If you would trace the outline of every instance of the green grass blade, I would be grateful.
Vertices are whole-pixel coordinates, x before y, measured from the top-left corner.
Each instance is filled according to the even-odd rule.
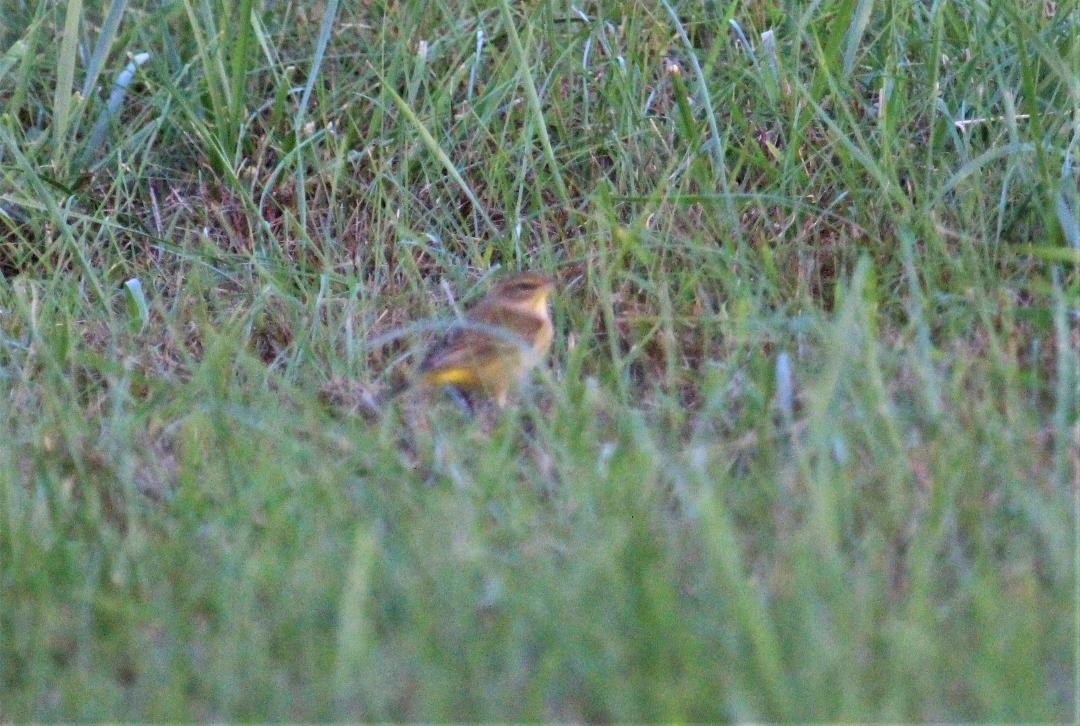
[[[474,192],[462,176],[449,156],[438,143],[416,114],[400,96],[388,85],[384,81],[383,90],[390,95],[406,119],[418,133],[423,144],[428,150],[439,162],[466,196],[478,212],[493,238],[500,234],[498,229]]]
[[[545,120],[541,101],[531,71],[532,66],[529,62],[522,44],[507,0],[500,0],[500,8],[506,32],[517,63],[518,76],[525,90],[530,109],[534,128],[538,135],[561,201],[568,209],[571,204],[569,193],[561,174],[559,164],[555,156]]]
[[[125,0],[112,0],[109,7],[109,11],[99,33],[86,68],[82,89],[83,98],[88,98],[92,92],[102,70],[103,65],[111,50],[122,17],[127,4]]]
[[[76,56],[78,45],[78,29],[82,14],[82,0],[69,0],[66,7],[65,20],[59,50],[56,85],[53,100],[53,128],[52,137],[53,151],[52,160],[55,168],[66,171],[63,158],[68,151],[68,138],[74,83]]]

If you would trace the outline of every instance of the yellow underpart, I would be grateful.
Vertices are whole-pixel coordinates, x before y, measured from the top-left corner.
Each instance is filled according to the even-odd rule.
[[[430,385],[454,385],[466,387],[473,387],[483,384],[478,377],[478,370],[474,367],[451,367],[424,373],[424,380]]]

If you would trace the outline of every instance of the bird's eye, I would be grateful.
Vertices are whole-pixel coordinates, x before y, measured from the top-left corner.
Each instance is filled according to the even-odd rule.
[[[502,288],[503,294],[515,297],[528,297],[533,295],[547,284],[545,279],[527,278],[506,282]]]

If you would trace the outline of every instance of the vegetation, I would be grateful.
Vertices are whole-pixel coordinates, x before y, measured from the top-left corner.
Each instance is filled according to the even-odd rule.
[[[1074,720],[1077,708],[1077,488],[1080,484],[1080,200],[1080,48],[1076,0],[697,3],[338,2],[2,0],[0,21],[0,720]],[[554,273],[556,338],[549,363],[502,414],[487,406],[468,417],[447,397],[414,392],[382,401],[456,309],[478,298],[502,270]]]

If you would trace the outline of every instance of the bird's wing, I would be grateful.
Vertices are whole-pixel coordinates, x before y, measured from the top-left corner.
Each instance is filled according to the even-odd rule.
[[[427,372],[449,368],[477,365],[501,355],[505,355],[507,350],[513,347],[512,342],[500,340],[493,336],[474,329],[453,329],[430,350],[420,365],[420,372]]]
[[[521,353],[532,348],[532,344],[546,321],[535,316],[503,307],[482,303],[467,313],[465,325],[453,327],[429,352],[420,364],[420,373],[426,373],[453,368],[461,368],[483,366],[492,363],[495,359]],[[467,327],[470,323],[479,327]],[[491,331],[483,330],[490,326]]]

